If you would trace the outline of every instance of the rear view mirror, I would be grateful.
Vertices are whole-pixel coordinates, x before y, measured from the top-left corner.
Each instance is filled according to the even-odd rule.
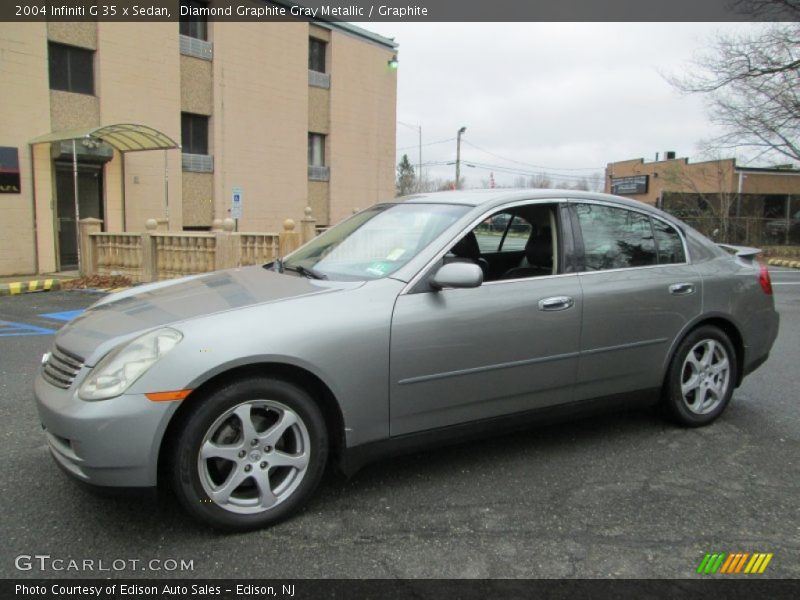
[[[472,288],[479,287],[483,282],[483,270],[477,265],[470,262],[452,262],[444,265],[438,269],[430,283],[433,288],[439,290],[445,288]]]

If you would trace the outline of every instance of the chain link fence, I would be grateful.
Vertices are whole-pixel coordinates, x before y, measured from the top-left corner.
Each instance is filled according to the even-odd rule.
[[[682,220],[716,242],[758,247],[775,246],[793,246],[800,245],[800,219],[772,219],[745,217],[730,217],[726,219],[710,216],[685,216]]]

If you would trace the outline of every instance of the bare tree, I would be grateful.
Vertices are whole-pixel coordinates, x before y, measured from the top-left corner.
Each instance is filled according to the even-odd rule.
[[[738,198],[738,189],[735,183],[735,169],[733,160],[715,160],[702,163],[697,163],[690,169],[681,161],[667,166],[662,175],[664,179],[664,208],[682,218],[710,218],[712,226],[700,229],[706,229],[705,233],[726,242],[730,240],[733,207]]]
[[[529,187],[527,178],[524,176],[516,176],[513,181],[513,188],[525,188]]]
[[[728,3],[734,11],[752,18],[752,20],[769,21],[778,21],[785,20],[796,21],[800,20],[800,2],[797,0],[732,0]]]
[[[552,182],[548,176],[543,173],[539,174],[534,176],[532,176],[528,179],[528,183],[527,187],[539,189],[548,189],[553,187]]]
[[[572,184],[571,189],[581,191],[590,191],[590,185],[588,179],[584,177]]]
[[[706,95],[711,120],[722,126],[723,134],[711,142],[717,149],[729,149],[741,146],[759,150],[760,155],[776,153],[800,162],[800,29],[800,22],[786,22],[759,26],[749,33],[719,34],[712,40],[710,49],[693,60],[696,71],[681,77],[672,76],[666,78],[683,93],[698,93]],[[748,0],[740,3],[751,7],[761,4],[797,10],[797,2],[786,0]]]

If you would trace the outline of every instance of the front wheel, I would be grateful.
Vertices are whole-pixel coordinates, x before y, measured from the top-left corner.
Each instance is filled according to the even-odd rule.
[[[664,393],[665,405],[672,417],[682,425],[696,427],[709,424],[719,417],[726,407],[732,395],[737,375],[736,355],[729,338],[722,330],[712,326],[703,326],[693,331],[682,341],[673,357],[667,377]]]
[[[255,377],[233,382],[200,400],[188,415],[173,445],[172,482],[179,499],[192,515],[219,529],[230,531],[245,531],[273,524],[297,510],[313,492],[322,477],[328,453],[328,437],[324,421],[316,404],[304,390],[284,380]]]

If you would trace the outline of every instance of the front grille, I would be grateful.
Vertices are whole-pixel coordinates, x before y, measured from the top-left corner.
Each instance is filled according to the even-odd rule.
[[[58,346],[54,346],[43,368],[43,376],[46,381],[59,388],[66,389],[70,387],[78,373],[83,366],[83,359],[66,351]]]

